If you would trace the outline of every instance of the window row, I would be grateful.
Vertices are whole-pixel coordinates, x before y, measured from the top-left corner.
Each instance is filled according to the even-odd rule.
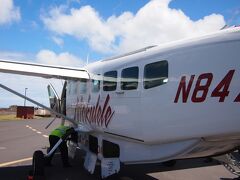
[[[143,84],[145,89],[147,89],[162,85],[163,84],[167,83],[168,79],[168,62],[164,60],[165,61],[160,61],[152,63],[146,64],[144,68],[144,79]],[[121,90],[134,90],[138,88],[139,80],[139,67],[135,66],[134,67],[130,67],[126,68],[121,71],[120,86]],[[103,74],[103,91],[115,91],[117,88],[117,71],[108,71]],[[91,83],[91,90],[96,93],[100,91],[100,85],[101,81],[98,78],[94,78]],[[87,81],[83,79],[80,81],[79,90],[81,94],[82,94],[86,93],[87,89]],[[74,85],[70,83],[69,86],[69,93],[74,93],[77,91],[76,87],[71,87]]]
[[[167,83],[168,79],[168,62],[164,60],[165,61],[160,61],[152,63],[145,65],[144,70],[144,88],[147,89],[162,85],[163,84]],[[138,88],[139,76],[139,69],[136,65],[135,67],[130,67],[122,70],[121,75],[121,80],[120,82],[121,90],[133,90]],[[103,90],[106,91],[112,91],[116,90],[117,86],[117,71],[110,71],[103,74]]]

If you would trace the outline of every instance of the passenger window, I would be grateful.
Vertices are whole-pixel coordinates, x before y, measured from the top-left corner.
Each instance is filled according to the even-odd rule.
[[[103,83],[103,90],[106,91],[112,91],[116,90],[117,84],[117,71],[110,71],[105,73],[104,72]]]
[[[121,75],[121,89],[124,90],[133,90],[138,88],[138,84],[139,68],[137,67],[132,67],[124,69],[123,68]]]
[[[164,61],[162,61],[151,63],[146,65],[144,69],[144,88],[147,89],[152,88],[158,86],[159,86],[168,82],[168,63],[165,59]]]
[[[95,93],[99,92],[100,88],[100,80],[92,79],[92,81],[91,85],[92,83],[91,88],[93,93]]]
[[[79,88],[80,94],[85,94],[87,90],[87,79],[81,79],[80,81]]]

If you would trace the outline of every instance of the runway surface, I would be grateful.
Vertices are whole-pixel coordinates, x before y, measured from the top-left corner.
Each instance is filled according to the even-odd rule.
[[[0,123],[0,180],[26,180],[28,172],[31,168],[31,159],[32,155],[35,150],[42,150],[45,154],[48,144],[48,135],[50,131],[58,125],[61,121],[55,121],[53,125],[47,130],[43,129],[50,121],[52,119],[36,119],[32,120],[2,121]],[[163,166],[162,164],[138,165],[125,166],[121,169],[121,173],[117,176],[116,176],[111,179],[134,180],[141,180],[139,179],[148,180],[198,180],[232,180],[237,177],[230,173],[221,165],[220,165],[215,161],[209,163],[205,162],[205,159],[196,159],[194,160],[179,160],[175,166],[171,168]],[[54,167],[48,167],[45,169],[46,179],[49,180],[80,180],[78,179],[91,180],[100,179],[100,167],[97,165],[95,175],[89,175],[83,168],[83,159],[79,156],[76,160],[71,160],[72,168],[63,168],[61,162],[59,155],[56,155],[53,160]]]

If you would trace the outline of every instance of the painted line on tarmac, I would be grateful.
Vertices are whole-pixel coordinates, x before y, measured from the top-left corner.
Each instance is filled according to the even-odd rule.
[[[32,157],[28,157],[30,158],[26,158],[18,160],[8,162],[2,163],[1,162],[0,167],[3,167],[15,164],[23,162],[32,160]]]
[[[38,134],[42,134],[42,132],[37,130],[38,129],[35,129],[28,125],[25,126]],[[43,134],[42,136],[46,138],[48,138],[50,136]],[[1,149],[0,148],[0,150],[1,150]]]
[[[0,147],[0,150],[5,150],[7,148],[5,147]]]

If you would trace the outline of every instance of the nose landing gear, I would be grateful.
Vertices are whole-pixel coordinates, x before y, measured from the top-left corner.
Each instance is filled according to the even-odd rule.
[[[44,171],[45,160],[44,155],[42,151],[38,150],[39,151],[35,151],[33,155],[32,166],[32,171],[31,169],[28,176],[28,180],[45,180]]]

